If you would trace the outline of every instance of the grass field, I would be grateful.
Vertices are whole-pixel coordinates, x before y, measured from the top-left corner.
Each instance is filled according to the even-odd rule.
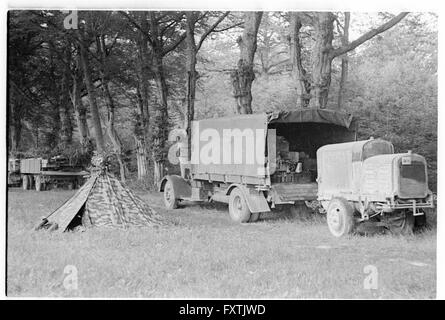
[[[353,236],[343,239],[335,239],[329,233],[323,220],[291,221],[278,216],[261,220],[256,223],[239,225],[231,222],[225,206],[206,205],[200,206],[193,204],[177,210],[167,211],[163,209],[160,194],[138,194],[167,219],[177,222],[167,227],[123,230],[109,229],[90,229],[84,232],[58,234],[32,230],[38,222],[72,195],[74,191],[56,191],[34,192],[13,188],[8,191],[7,286],[9,296],[82,297],[208,298],[387,298],[391,299],[410,298],[436,298],[436,230],[432,229],[409,237],[398,237],[389,235]],[[65,277],[64,270],[67,265],[76,266],[78,279],[78,289],[70,290],[63,285]],[[376,268],[377,289],[364,289],[364,283],[368,264]]]

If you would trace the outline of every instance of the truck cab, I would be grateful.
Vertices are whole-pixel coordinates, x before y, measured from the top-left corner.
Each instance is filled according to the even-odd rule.
[[[394,153],[394,147],[390,142],[380,139],[372,139],[347,143],[326,145],[317,150],[318,186],[318,199],[326,210],[328,226],[334,236],[343,236],[354,231],[357,225],[363,222],[371,222],[385,227],[397,233],[408,233],[412,231],[416,217],[425,216],[425,209],[434,207],[432,194],[428,187],[427,165],[424,157],[409,151],[405,153]]]

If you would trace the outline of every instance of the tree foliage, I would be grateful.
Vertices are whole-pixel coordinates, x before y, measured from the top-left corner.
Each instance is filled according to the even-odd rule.
[[[437,15],[426,13],[413,13],[395,16],[388,13],[370,14],[351,13],[348,31],[345,12],[270,12],[256,13],[230,12],[78,11],[78,30],[65,29],[64,22],[67,14],[60,11],[9,11],[8,20],[8,151],[13,154],[24,153],[39,156],[61,154],[84,154],[101,145],[99,133],[103,134],[103,148],[114,154],[121,163],[120,175],[125,176],[137,170],[139,179],[152,181],[151,174],[155,171],[155,183],[168,165],[165,160],[168,147],[167,134],[171,126],[183,126],[185,119],[200,119],[234,114],[234,79],[243,84],[235,94],[238,108],[246,109],[249,103],[252,112],[289,110],[306,106],[336,108],[355,113],[361,119],[359,138],[382,137],[393,142],[398,151],[412,150],[426,156],[429,164],[431,188],[435,189],[435,174],[437,158]],[[328,54],[329,64],[325,64],[321,54]]]

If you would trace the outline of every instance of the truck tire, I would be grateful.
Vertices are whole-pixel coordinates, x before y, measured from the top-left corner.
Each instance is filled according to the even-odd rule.
[[[27,175],[23,175],[22,178],[22,186],[23,190],[27,190],[29,185],[29,184],[28,176]]]
[[[167,180],[164,187],[164,203],[167,209],[176,209],[178,206],[178,200],[176,197],[173,186],[172,182],[169,180]]]
[[[40,192],[42,188],[42,184],[41,177],[40,175],[35,175],[35,190],[39,192]]]
[[[354,219],[353,215],[354,211],[353,207],[348,203],[348,201],[342,198],[333,198],[330,202],[328,207],[327,214],[327,221],[328,227],[332,235],[336,237],[342,237],[347,235],[353,232],[354,226]]]
[[[240,189],[235,187],[230,194],[229,203],[229,213],[232,220],[236,222],[243,223],[248,222],[251,218],[252,213],[248,207],[246,200],[243,193]]]

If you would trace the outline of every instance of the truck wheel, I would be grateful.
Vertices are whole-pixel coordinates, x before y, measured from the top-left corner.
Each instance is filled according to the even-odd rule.
[[[35,178],[35,190],[39,192],[42,188],[42,184],[41,177],[40,175],[36,175]]]
[[[168,179],[164,187],[164,203],[167,209],[176,209],[178,206],[178,200],[176,197],[173,186],[172,182],[169,180]]]
[[[415,222],[415,218],[412,212],[413,211],[406,210],[402,211],[401,211],[399,215],[390,219],[389,228],[390,232],[397,235],[409,235],[413,233],[414,226]]]
[[[23,190],[27,190],[28,188],[29,182],[28,177],[27,175],[23,175],[22,178],[22,184]]]
[[[335,198],[330,201],[327,212],[327,221],[328,227],[332,235],[336,237],[343,237],[353,232],[354,226],[354,220],[353,215],[354,211],[352,207],[347,200],[340,198]]]
[[[247,222],[251,219],[251,212],[248,206],[244,196],[242,192],[239,188],[235,188],[230,194],[229,203],[229,212],[230,216],[233,221],[242,223]]]

